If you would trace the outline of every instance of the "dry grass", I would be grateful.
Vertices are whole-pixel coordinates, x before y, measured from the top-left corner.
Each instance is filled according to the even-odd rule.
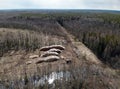
[[[60,39],[57,38],[57,37],[46,34],[41,33],[33,31],[24,30],[18,29],[14,29],[0,28],[0,56],[4,55],[3,54],[8,52],[12,50],[18,51],[18,50],[33,51],[40,48],[40,47],[45,46],[53,45],[54,43],[54,45],[57,44],[63,44],[64,42],[64,40]]]
[[[4,84],[5,88],[3,89],[9,89],[10,87],[14,87],[11,89],[59,89],[57,88],[64,89],[68,89],[66,88],[73,89],[110,89],[119,89],[119,77],[111,73],[109,69],[108,71],[106,68],[93,64],[88,63],[88,64],[84,62],[78,61],[77,61],[79,65],[70,64],[68,69],[65,65],[54,65],[48,64],[41,67],[39,66],[38,66],[33,70],[36,70],[37,71],[33,73],[35,74],[27,74],[27,66],[24,66],[23,68],[24,72],[22,73],[20,77],[16,75],[15,71],[11,74],[8,76],[3,75],[4,81],[3,83],[3,81],[0,83]],[[66,81],[66,75],[63,76],[63,79],[54,81],[55,86],[53,85],[49,85],[47,81],[46,80],[45,85],[37,85],[37,87],[34,83],[35,79],[37,81],[39,81],[40,78],[45,75],[49,75],[53,70],[57,72],[61,72],[61,71],[65,72],[69,71],[70,73],[70,77],[68,77]],[[63,66],[63,68],[62,69],[59,67]],[[24,82],[23,80],[24,78]]]
[[[70,43],[68,43],[64,52],[60,54],[62,54],[66,58],[70,58],[72,59],[72,63],[68,65],[66,64],[64,60],[61,60],[56,62],[48,63],[44,63],[36,65],[36,64],[27,65],[25,64],[29,59],[29,55],[34,54],[38,54],[39,52],[38,50],[34,51],[34,53],[29,52],[26,54],[25,55],[25,50],[17,53],[16,51],[14,55],[7,56],[3,56],[0,61],[0,68],[2,68],[0,71],[0,84],[4,85],[4,88],[2,89],[10,89],[8,88],[15,89],[59,89],[57,88],[64,89],[68,89],[66,88],[73,89],[119,89],[119,76],[112,70],[103,66],[95,64],[89,61],[82,58],[79,60],[78,61],[79,58],[75,56],[75,54],[72,47]],[[23,34],[24,34],[22,40],[25,36],[26,38],[26,34],[29,34],[29,38],[27,39],[31,40],[31,44],[33,44],[33,36],[37,37],[40,39],[37,41],[34,42],[42,42],[40,43],[39,43],[39,47],[47,45],[56,44],[64,44],[63,40],[59,39],[56,37],[54,38],[53,36],[47,35],[40,33],[41,35],[38,33],[30,31],[30,32],[26,30],[22,32],[23,31],[19,30],[17,31],[12,29],[12,35],[13,33],[17,34],[18,31]],[[48,82],[45,82],[45,85],[41,86],[42,85],[37,86],[33,83],[38,79],[45,75],[49,75],[52,71],[65,71],[63,72],[69,71],[71,75],[70,76],[67,81],[65,81],[66,77],[64,75],[63,79],[59,80],[57,80],[54,82],[55,86],[53,85],[49,85]],[[8,32],[10,31],[1,31],[4,33]],[[15,34],[13,38],[17,38]],[[20,41],[23,42],[23,40]]]
[[[55,36],[50,35],[37,32],[33,31],[18,29],[12,29],[4,28],[0,28],[0,57],[1,55],[0,60],[0,66],[2,69],[1,68],[0,73],[4,72],[4,70],[7,70],[7,74],[11,69],[9,68],[11,68],[15,69],[16,66],[16,69],[18,67],[18,68],[17,70],[22,70],[20,69],[19,68],[21,68],[17,66],[21,65],[22,63],[22,67],[24,65],[25,61],[27,61],[28,58],[29,60],[29,56],[32,55],[36,54],[39,55],[39,48],[43,47],[44,46],[55,45],[60,44],[58,45],[63,45],[65,44],[65,40],[62,38]]]
[[[119,89],[119,75],[118,77],[115,73],[117,72],[114,72],[108,68],[104,67],[103,67],[100,65],[98,65],[84,59],[85,58],[78,60],[78,59],[74,62],[72,64],[68,65],[63,62],[63,60],[51,63],[44,63],[36,65],[37,64],[27,65],[24,63],[28,60],[29,60],[28,58],[31,53],[29,54],[22,55],[20,54],[11,56],[3,57],[2,58],[0,62],[1,63],[0,68],[3,68],[3,70],[0,74],[1,84],[5,85],[3,89],[10,89],[8,88],[12,87],[12,89],[59,89],[57,88],[64,89],[68,89],[66,88],[73,89]],[[53,85],[49,85],[48,82],[45,82],[45,85],[41,86],[41,85],[36,86],[34,83],[35,81],[45,75],[49,75],[52,71],[56,71],[57,72],[62,71],[67,72],[65,71],[69,71],[71,75],[70,76],[66,82],[66,78],[64,75],[63,79],[54,81],[55,86]],[[66,56],[69,57],[69,55],[72,55],[74,57],[74,61],[75,59],[75,57],[72,52],[70,48],[69,49],[70,45],[67,45],[66,50],[68,51],[66,52],[64,52],[64,55],[68,55]],[[67,54],[67,52],[69,52],[70,53],[72,54]],[[35,53],[38,54],[38,52]],[[17,62],[16,60],[17,58]]]

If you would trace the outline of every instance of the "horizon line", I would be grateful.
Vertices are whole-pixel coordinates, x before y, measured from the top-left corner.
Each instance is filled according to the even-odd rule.
[[[6,9],[0,9],[1,10],[94,10],[98,11],[96,10],[101,11],[120,11],[120,10],[108,9],[78,9],[80,8],[76,9],[78,8],[74,9],[70,8],[71,9],[62,9],[56,8],[58,9],[54,8],[49,8],[51,9],[47,8],[29,8],[31,9],[25,8],[15,8],[17,9],[13,8],[9,8],[11,9],[8,8]]]

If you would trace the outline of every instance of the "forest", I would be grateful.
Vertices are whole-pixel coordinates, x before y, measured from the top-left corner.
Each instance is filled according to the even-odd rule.
[[[114,68],[120,68],[120,38],[119,40],[120,36],[120,22],[119,24],[120,15],[110,14],[99,14],[95,15],[92,15],[84,17],[76,18],[71,18],[67,21],[63,19],[64,20],[59,22],[72,34],[80,41],[81,41],[89,48],[98,56],[100,60]]]
[[[66,88],[73,89],[119,89],[120,81],[119,83],[120,77],[120,37],[120,12],[114,12],[110,11],[106,12],[102,11],[83,11],[75,10],[77,11],[71,10],[66,11],[58,10],[47,10],[43,11],[35,10],[31,10],[29,11],[11,11],[7,12],[7,11],[0,12],[0,68],[1,66],[0,75],[0,89],[68,89]],[[49,46],[51,45],[61,45],[66,48],[60,56],[61,58],[59,61],[35,64],[34,63],[29,65],[25,64],[30,60],[34,61],[36,59],[29,59],[30,55],[37,54],[39,59],[41,55],[40,48],[45,46]],[[95,54],[95,58],[99,58],[96,63],[89,59],[91,55],[87,54],[83,55],[79,50],[74,43],[78,43],[80,47],[86,47],[91,53]],[[69,36],[73,37],[73,43]]]
[[[53,12],[43,13],[34,13],[36,12],[28,13],[29,12],[19,14],[8,18],[7,16],[2,20],[0,22],[0,27],[12,28],[16,28],[27,29],[45,33],[45,34],[49,34],[54,35],[61,36],[65,37],[65,35],[60,32],[60,28],[57,25],[57,23],[61,24],[64,27],[80,41],[81,41],[97,55],[101,61],[102,61],[106,64],[114,68],[120,68],[120,60],[119,62],[120,54],[120,31],[120,17],[119,13],[110,12],[108,13],[103,13],[87,12],[71,11],[66,12],[54,11]],[[50,28],[47,28],[48,27]],[[1,46],[2,48],[2,45]]]

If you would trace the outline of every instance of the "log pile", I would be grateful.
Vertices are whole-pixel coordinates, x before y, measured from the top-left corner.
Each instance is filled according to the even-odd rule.
[[[53,62],[61,59],[60,58],[59,56],[49,56],[44,58],[39,58],[36,62],[36,64],[44,62]]]
[[[66,47],[64,47],[61,45],[52,45],[50,46],[46,46],[41,48],[40,50],[42,53],[40,57],[41,58],[37,58],[39,59],[35,62],[36,64],[44,62],[53,62],[61,59],[60,56],[61,52],[66,49],[64,48]]]
[[[37,64],[45,62],[52,62],[57,61],[61,59],[66,61],[67,64],[69,64],[73,61],[72,60],[64,57],[65,56],[59,55],[61,54],[64,49],[65,51],[65,47],[61,45],[53,45],[49,46],[45,46],[40,49],[40,51],[41,55],[32,55],[28,57],[31,59],[36,59],[32,61],[34,61],[35,64]],[[34,63],[31,61],[26,62],[27,65],[32,64],[30,63]]]
[[[47,57],[52,55],[57,56],[59,56],[59,53],[55,52],[46,52],[42,54],[41,57]]]
[[[61,45],[53,45],[49,46],[46,46],[41,48],[40,51],[47,51],[51,49],[54,49],[65,50],[65,47]]]

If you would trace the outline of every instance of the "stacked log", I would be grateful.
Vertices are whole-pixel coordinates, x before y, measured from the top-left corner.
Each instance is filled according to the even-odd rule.
[[[50,52],[55,52],[59,54],[62,52],[61,50],[54,48],[51,49],[47,51]]]
[[[59,53],[55,52],[46,52],[42,54],[41,57],[46,57],[54,55],[55,56],[59,56]]]
[[[53,45],[49,46],[46,46],[41,48],[40,51],[47,51],[51,49],[54,49],[65,50],[65,47],[61,45]]]
[[[44,62],[53,62],[59,60],[60,60],[60,54],[64,49],[65,51],[65,47],[64,47],[61,45],[53,45],[49,46],[46,46],[41,48],[40,51],[44,51],[43,52],[40,57],[39,59],[38,57],[38,61],[37,59],[36,64]]]
[[[53,62],[61,59],[59,58],[61,57],[55,56],[47,56],[49,57],[39,58],[36,62],[36,64],[44,62]]]
[[[32,55],[28,57],[31,59],[37,59],[33,62],[37,64],[45,62],[52,62],[57,61],[61,59],[66,61],[67,64],[69,64],[73,61],[69,58],[66,59],[64,56],[60,55],[61,54],[64,49],[65,51],[65,47],[64,47],[61,45],[53,45],[49,46],[46,46],[41,48],[40,51],[43,51],[40,53],[42,53],[39,58],[39,55]],[[25,63],[28,65],[30,64],[34,61],[29,61]]]

